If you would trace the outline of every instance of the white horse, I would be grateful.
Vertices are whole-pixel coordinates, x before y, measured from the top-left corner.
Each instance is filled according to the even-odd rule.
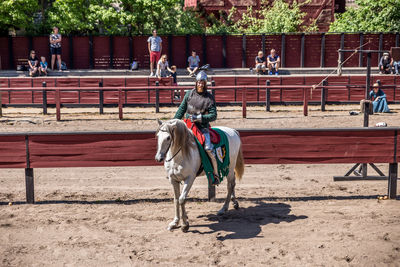
[[[173,187],[174,193],[175,215],[174,219],[168,226],[168,231],[179,227],[180,215],[180,208],[182,212],[182,231],[187,232],[189,228],[189,224],[185,206],[186,199],[196,177],[201,165],[201,160],[195,138],[192,132],[183,121],[177,119],[173,119],[165,122],[158,121],[160,125],[156,134],[158,141],[157,152],[154,158],[159,162],[164,161],[164,166],[167,172],[168,177]],[[226,127],[216,127],[226,133],[229,144],[229,154],[230,158],[229,173],[227,177],[227,186],[228,192],[223,207],[219,210],[218,215],[221,215],[228,210],[230,200],[232,200],[235,209],[239,209],[239,205],[235,197],[235,178],[240,180],[244,172],[244,162],[242,153],[240,136],[236,130]],[[183,189],[180,193],[180,183],[183,182]],[[203,171],[200,175],[204,175]]]

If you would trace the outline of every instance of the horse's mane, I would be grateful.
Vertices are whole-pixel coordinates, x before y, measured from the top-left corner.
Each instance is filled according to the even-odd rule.
[[[189,149],[191,145],[195,145],[194,140],[194,136],[192,132],[188,129],[186,125],[182,120],[176,119],[172,119],[162,124],[167,126],[167,131],[168,131],[170,135],[174,136],[174,140],[175,146],[180,147],[181,147],[182,151],[182,153],[186,158],[188,155]],[[157,129],[157,133],[159,131],[161,126]],[[175,129],[174,125],[176,125]]]

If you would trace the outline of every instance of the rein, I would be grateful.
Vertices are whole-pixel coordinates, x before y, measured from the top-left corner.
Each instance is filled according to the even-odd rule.
[[[182,147],[182,145],[178,150],[169,160],[165,160],[165,162],[169,162],[176,157],[179,152],[181,151]],[[166,154],[168,152],[170,148],[172,143],[174,142],[172,141],[169,145],[168,149],[166,150]]]
[[[182,145],[177,152],[168,160],[165,160],[165,162],[169,162],[181,151],[182,147]],[[168,147],[168,149],[167,152],[169,149]]]

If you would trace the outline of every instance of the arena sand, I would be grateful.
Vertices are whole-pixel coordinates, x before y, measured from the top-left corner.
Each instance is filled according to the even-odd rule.
[[[25,204],[24,169],[0,169],[0,266],[240,266],[377,266],[400,266],[400,200],[378,200],[387,192],[387,181],[333,182],[332,176],[344,174],[351,165],[332,165],[246,165],[244,178],[236,185],[240,206],[239,210],[230,209],[225,216],[216,216],[226,193],[226,182],[217,187],[217,202],[207,202],[207,184],[204,177],[197,178],[189,196],[187,207],[190,225],[189,233],[183,233],[178,229],[172,232],[166,230],[167,225],[173,217],[172,190],[162,166],[151,167],[41,169],[35,169],[35,191],[36,205]],[[62,122],[56,122],[53,114],[44,117],[37,109],[5,109],[0,120],[1,132],[52,131],[152,130],[156,128],[155,118],[167,119],[173,116],[174,108],[162,108],[160,114],[155,114],[153,109],[138,109],[125,109],[124,120],[119,122],[116,109],[108,109],[106,115],[98,116],[95,109],[62,109]],[[261,107],[249,107],[247,119],[241,119],[241,108],[219,108],[219,120],[213,125],[224,125],[237,128],[291,128],[356,127],[362,125],[362,116],[348,116],[350,110],[356,110],[358,106],[329,106],[327,112],[320,112],[317,107],[312,107],[308,117],[303,117],[301,107],[273,107],[273,113],[265,113]],[[384,121],[390,126],[399,126],[398,106],[390,106],[396,113],[371,116],[370,125]],[[387,174],[387,165],[378,165]]]

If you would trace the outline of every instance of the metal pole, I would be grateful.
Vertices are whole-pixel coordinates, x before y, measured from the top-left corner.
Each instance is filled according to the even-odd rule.
[[[46,82],[42,82],[43,92],[42,90],[42,95],[43,101],[42,99],[43,114],[46,115],[47,115],[47,89],[46,91],[47,84]]]
[[[242,117],[245,118],[247,117],[247,103],[246,92],[246,88],[243,88],[242,91]]]
[[[304,116],[308,116],[308,101],[307,88],[303,88],[303,114]]]
[[[123,101],[122,88],[119,88],[118,91],[118,101],[119,115],[119,119],[122,120],[123,118]]]
[[[203,64],[207,64],[207,39],[205,34],[203,34],[202,37],[202,42],[203,58]]]
[[[268,111],[269,113],[270,109],[270,87],[269,89],[270,84],[270,80],[267,80],[266,83],[266,87],[267,85],[266,90],[266,111]]]
[[[367,54],[367,69],[366,84],[365,99],[368,100],[369,100],[369,93],[368,95],[370,88],[370,82],[371,64],[371,54],[369,51]],[[369,125],[369,115],[370,103],[366,101],[365,103],[364,101],[364,118],[363,127],[368,127]]]
[[[325,107],[326,103],[326,90],[325,86],[327,86],[327,80],[323,80],[322,85],[323,87],[321,89],[321,111],[326,111]]]
[[[361,49],[359,52],[359,67],[363,67],[363,53]],[[359,35],[360,43],[360,47],[364,46],[363,45],[363,33],[360,33]]]
[[[129,36],[129,63],[130,65],[133,61],[133,40],[132,36]]]
[[[35,200],[34,199],[34,177],[33,170],[30,165],[30,161],[29,142],[29,138],[26,134],[25,138],[26,152],[26,164],[25,173],[26,193],[26,199],[27,203],[32,204],[34,204]]]
[[[10,69],[15,69],[14,61],[13,46],[13,37],[9,35],[8,38],[8,45],[9,61]]]
[[[60,94],[60,90],[58,89],[57,88],[55,93],[56,95],[56,120],[59,121],[60,121],[61,117],[60,111],[61,105]]]
[[[104,92],[101,88],[99,91],[99,112],[100,114],[104,114]],[[99,87],[102,88],[103,86],[103,82],[101,82],[103,81],[99,82]]]
[[[159,113],[159,81],[157,81],[155,82],[156,88],[155,87],[156,97],[155,102],[156,108],[156,113]]]
[[[379,48],[377,49],[382,50],[383,48],[383,33],[380,33],[379,36]],[[379,52],[378,55],[378,59],[379,61],[382,56],[382,52]]]
[[[397,192],[397,188],[398,170],[398,163],[390,163],[389,166],[389,170],[388,189],[388,198],[391,199],[396,199]]]
[[[215,89],[212,87],[215,87],[215,81],[213,80],[211,82],[212,90],[212,94],[214,97],[215,100]]]

